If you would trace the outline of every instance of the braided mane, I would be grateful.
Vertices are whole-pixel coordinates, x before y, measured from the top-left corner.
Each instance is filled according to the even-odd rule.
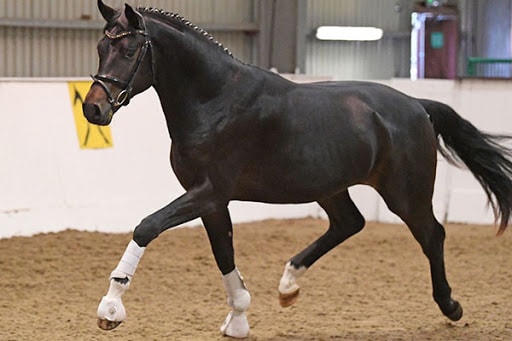
[[[221,43],[214,39],[214,37],[205,30],[193,24],[182,16],[176,13],[168,12],[160,9],[149,7],[142,8],[140,7],[136,9],[141,13],[150,15],[157,18],[172,25],[177,26],[183,29],[188,29],[192,31],[210,42],[216,46],[222,49],[225,53],[234,58],[233,54],[229,50],[228,48],[224,47]]]

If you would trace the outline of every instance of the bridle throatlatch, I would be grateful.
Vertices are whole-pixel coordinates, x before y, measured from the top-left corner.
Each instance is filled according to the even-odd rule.
[[[134,66],[127,81],[124,81],[112,76],[97,74],[91,76],[95,83],[99,84],[103,88],[107,95],[113,113],[120,109],[120,107],[129,103],[131,96],[132,88],[135,76],[151,45],[151,41],[147,32],[143,30],[137,30],[133,31],[127,31],[117,34],[113,34],[107,31],[104,32],[106,37],[112,40],[116,40],[131,35],[140,34],[144,36],[145,40],[141,48]],[[121,90],[115,99],[112,92],[106,83],[109,83],[121,89]]]

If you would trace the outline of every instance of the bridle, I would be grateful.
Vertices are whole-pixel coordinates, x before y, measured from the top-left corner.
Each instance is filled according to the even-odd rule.
[[[128,79],[125,81],[112,76],[96,74],[91,76],[95,83],[99,84],[107,94],[108,100],[112,108],[113,113],[120,109],[120,107],[129,103],[131,96],[132,88],[135,76],[147,53],[151,46],[151,41],[148,34],[145,30],[135,30],[133,31],[127,31],[116,34],[113,34],[107,31],[104,32],[106,37],[112,40],[120,39],[127,36],[140,34],[143,35],[145,40],[141,48],[134,66]],[[106,83],[112,84],[121,89],[121,90],[115,99]]]

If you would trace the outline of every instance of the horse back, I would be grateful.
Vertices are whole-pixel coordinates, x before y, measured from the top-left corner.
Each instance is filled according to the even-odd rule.
[[[393,164],[412,158],[414,149],[428,149],[435,138],[427,115],[422,107],[413,99],[391,88],[374,83],[360,82],[323,82],[301,85],[287,85],[284,91],[278,92],[259,105],[265,112],[265,123],[259,132],[261,144],[258,152],[241,177],[241,199],[247,193],[261,201],[280,202],[304,202],[318,200],[318,195],[331,195],[354,184],[374,184],[382,172]]]

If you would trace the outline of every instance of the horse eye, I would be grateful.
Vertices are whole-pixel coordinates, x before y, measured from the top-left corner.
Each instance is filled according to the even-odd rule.
[[[127,50],[125,54],[125,57],[129,58],[133,57],[136,51],[134,50]]]

